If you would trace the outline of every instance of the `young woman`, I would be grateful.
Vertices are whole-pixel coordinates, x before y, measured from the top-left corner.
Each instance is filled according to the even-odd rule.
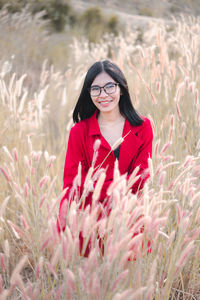
[[[68,187],[67,191],[60,204],[59,216],[57,222],[58,231],[65,230],[67,205],[74,199],[75,195],[73,188],[73,182],[78,172],[79,164],[81,162],[81,184],[79,194],[81,195],[85,179],[88,171],[91,166],[94,152],[94,145],[96,140],[100,140],[100,145],[98,151],[98,155],[94,167],[100,166],[106,170],[106,177],[99,199],[105,206],[107,201],[107,190],[113,179],[113,173],[115,161],[117,158],[120,174],[126,174],[128,180],[136,166],[140,167],[138,174],[142,175],[132,187],[132,192],[135,193],[142,188],[149,175],[148,170],[148,158],[152,156],[152,142],[153,138],[152,129],[150,122],[147,118],[140,116],[135,110],[131,101],[127,83],[124,75],[117,65],[107,60],[94,63],[89,69],[86,75],[81,92],[73,113],[73,119],[75,124],[71,129],[69,137],[64,169],[63,183],[63,188]],[[115,149],[112,152],[112,146],[122,137],[124,138],[123,142]],[[92,199],[90,194],[86,199],[85,206],[91,205]]]

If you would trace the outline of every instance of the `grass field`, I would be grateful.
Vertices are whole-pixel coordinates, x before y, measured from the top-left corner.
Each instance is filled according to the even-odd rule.
[[[103,299],[107,300],[134,299],[200,299],[200,104],[199,100],[200,76],[200,23],[197,17],[183,17],[172,21],[170,25],[149,23],[144,32],[132,31],[128,26],[125,32],[116,37],[107,35],[97,44],[89,44],[85,38],[79,40],[69,36],[52,36],[43,30],[44,23],[38,15],[33,18],[26,11],[16,16],[11,16],[2,11],[0,17],[0,53],[0,199],[0,299]],[[133,103],[137,110],[151,120],[154,132],[153,157],[149,162],[150,178],[140,196],[130,194],[128,182],[120,175],[116,165],[114,182],[110,189],[113,208],[109,217],[97,220],[98,201],[94,202],[91,212],[79,210],[79,203],[73,203],[67,213],[67,228],[61,236],[57,235],[56,224],[60,200],[62,196],[62,176],[68,136],[72,123],[71,114],[82,84],[85,73],[93,61],[109,58],[120,66],[127,77]],[[92,249],[88,258],[79,254],[79,234],[81,230],[84,237],[84,252],[90,239]],[[99,235],[104,240],[104,256],[100,253],[98,240]],[[147,255],[147,242],[151,242],[152,252]],[[133,234],[143,226],[144,231],[132,238]],[[95,200],[101,186],[101,181],[94,192]],[[133,253],[137,259],[132,261],[127,260]],[[133,182],[137,174],[133,174]]]

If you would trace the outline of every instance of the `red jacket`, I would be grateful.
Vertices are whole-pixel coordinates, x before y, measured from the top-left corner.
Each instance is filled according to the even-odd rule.
[[[65,201],[68,197],[75,177],[77,175],[79,162],[81,162],[82,168],[82,176],[81,189],[83,188],[84,180],[91,165],[94,151],[93,146],[96,139],[100,139],[101,143],[98,152],[98,156],[95,165],[96,166],[100,165],[112,148],[101,134],[95,112],[91,117],[79,122],[72,127],[69,136],[64,168],[63,185],[63,189],[69,187],[65,195],[61,200],[58,221],[57,223],[59,232],[60,230],[59,223],[64,231],[66,224],[66,216],[62,216],[62,207]],[[132,188],[133,193],[136,193],[138,189],[141,189],[149,175],[147,171],[148,165],[148,158],[152,156],[152,143],[153,137],[152,128],[150,122],[147,118],[144,118],[144,122],[139,126],[132,126],[126,119],[122,136],[123,137],[128,133],[121,145],[118,163],[120,174],[127,174],[128,178],[137,166],[141,166],[138,174],[142,175]],[[99,201],[103,201],[106,196],[106,191],[113,179],[113,174],[115,159],[113,151],[112,151],[101,167],[107,169],[106,173],[106,177]],[[90,204],[92,198],[88,197],[86,204]]]

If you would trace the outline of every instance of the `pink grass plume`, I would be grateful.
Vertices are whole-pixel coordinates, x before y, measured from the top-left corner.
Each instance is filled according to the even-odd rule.
[[[29,189],[30,191],[29,186],[27,182],[24,184],[24,192],[25,198],[27,198],[29,194]]]
[[[61,250],[62,247],[61,244],[58,244],[57,248],[56,249],[52,258],[51,259],[51,264],[54,268],[56,266],[60,256],[62,248]]]
[[[45,175],[46,176],[42,177],[39,183],[40,188],[41,188],[47,184],[49,182],[50,178],[49,176]]]
[[[162,163],[163,163],[169,160],[171,160],[175,157],[172,155],[168,155],[164,156],[160,159],[162,159]]]
[[[58,279],[57,273],[55,272],[54,268],[51,263],[47,261],[46,264],[47,267],[53,276],[57,279]]]
[[[77,205],[75,201],[74,200],[71,204],[69,211],[68,217],[70,228],[72,232],[72,235],[75,236],[78,231],[78,222],[79,224],[78,219],[79,217],[77,213]]]
[[[48,162],[49,158],[49,154],[48,151],[44,151],[44,156],[46,161]]]
[[[14,160],[10,152],[6,146],[3,146],[2,148],[7,155],[11,162],[14,162]]]
[[[10,256],[10,246],[8,240],[5,240],[4,243],[4,253],[8,259]]]
[[[193,206],[195,202],[199,199],[200,199],[200,192],[196,192],[198,193],[195,193],[190,202],[191,202],[192,207]]]
[[[45,194],[43,194],[40,200],[39,207],[40,208],[41,208],[47,196],[46,192]]]
[[[182,95],[183,97],[185,85],[185,82],[181,82],[178,86],[176,92],[176,96],[175,94],[174,100],[175,102],[179,102],[181,97]]]
[[[82,230],[82,234],[85,239],[89,234],[90,234],[93,223],[93,221],[90,215],[88,214],[84,219],[83,227]]]
[[[78,187],[81,187],[81,183],[82,171],[82,166],[80,161],[78,167],[77,179],[77,183]]]
[[[93,268],[97,269],[98,267],[98,259],[99,251],[97,247],[96,247],[92,248],[92,249],[89,255],[88,262],[88,269],[95,269]]]
[[[18,276],[21,271],[22,270],[24,266],[27,261],[27,257],[26,255],[22,257],[12,273],[10,280],[11,285],[12,284],[15,284],[18,279]]]
[[[29,188],[30,189],[31,189],[31,185],[30,180],[27,176],[26,178],[26,182]]]
[[[111,288],[112,293],[116,288],[120,282],[120,281],[124,281],[126,280],[128,275],[129,275],[129,270],[127,269],[125,270],[119,274],[115,281],[114,282]]]
[[[20,215],[20,218],[23,226],[25,230],[28,230],[30,228],[27,221],[23,215]]]
[[[124,291],[121,293],[119,293],[115,294],[115,295],[112,300],[125,300],[129,299],[133,300],[134,298],[132,297],[133,293],[133,289],[128,289]]]
[[[176,232],[174,229],[169,236],[167,243],[167,248],[170,248],[174,240]]]
[[[160,174],[159,179],[159,185],[162,186],[165,178],[166,176],[166,171],[164,171]]]
[[[22,237],[24,237],[24,235],[21,229],[16,225],[9,220],[7,220],[7,221],[11,228],[14,234],[17,239],[20,239],[20,235]]]
[[[125,266],[126,266],[128,261],[133,254],[133,251],[131,250],[124,252],[124,254],[121,259],[119,263],[119,266],[123,268]]]
[[[7,181],[10,182],[11,181],[10,177],[3,167],[1,166],[0,165],[0,170],[4,176]]]
[[[146,299],[152,299],[152,295],[154,290],[154,282],[156,274],[157,264],[157,256],[154,260],[149,273],[149,277],[147,281],[148,283],[148,288],[147,292]]]
[[[196,86],[196,82],[195,81],[191,81],[193,82],[190,82],[188,87],[190,92],[194,94]]]
[[[73,272],[68,268],[66,269],[67,281],[72,290],[76,289],[75,288],[75,276]]]
[[[151,180],[153,183],[154,172],[153,167],[153,163],[151,158],[149,156],[148,161],[148,166]]]
[[[90,294],[95,295],[93,296],[97,298],[95,299],[101,299],[101,293],[100,286],[101,288],[100,283],[99,275],[96,273],[94,273],[94,275],[92,279],[92,293]]]
[[[161,83],[162,82],[158,81],[156,83],[156,90],[158,94],[160,94],[161,88]]]
[[[101,143],[101,140],[100,139],[96,139],[93,146],[94,152],[98,151]]]
[[[156,159],[158,156],[160,144],[160,139],[158,139],[155,144],[154,150],[155,156]]]
[[[37,151],[36,153],[36,157],[35,158],[37,162],[39,162],[42,155],[42,151]]]
[[[88,285],[86,277],[82,269],[83,268],[79,268],[79,276],[81,280],[82,286],[84,290],[88,291]]]
[[[32,187],[32,194],[35,196],[37,196],[36,188],[33,186]]]
[[[167,142],[163,147],[160,152],[160,156],[161,155],[173,144],[171,142]]]
[[[171,115],[170,126],[169,137],[169,141],[172,142],[173,130],[174,132],[175,124],[175,119],[174,115]]]
[[[127,186],[127,190],[131,188],[134,183],[140,178],[140,175],[137,175],[140,169],[140,166],[137,166],[134,170],[129,178]]]
[[[148,288],[146,287],[141,287],[137,289],[132,295],[132,299],[144,299],[144,295],[147,294],[144,292],[146,292]],[[147,297],[146,299],[148,299]]]
[[[49,243],[51,239],[50,238],[49,236],[43,243],[41,247],[41,251],[43,252]]]
[[[195,90],[195,105],[198,109],[199,105],[199,92],[197,88]]]
[[[156,127],[153,119],[151,115],[149,114],[148,113],[148,117],[150,121],[152,127],[153,133],[154,138],[156,135]]]
[[[4,254],[2,253],[0,253],[0,258],[1,266],[1,270],[4,272],[6,270],[6,266]]]
[[[61,236],[62,251],[62,255],[64,260],[66,260],[67,256],[67,245],[68,245],[66,236],[63,234],[63,233],[62,231],[60,236]]]
[[[29,160],[27,155],[24,155],[24,162],[27,168],[30,169],[31,165],[31,161]]]
[[[123,142],[125,137],[122,137],[120,138],[113,144],[111,148],[113,151]]]
[[[3,289],[3,280],[1,274],[0,275],[0,295],[2,295]]]
[[[180,121],[182,117],[182,116],[178,102],[176,102],[176,109],[179,122]]]
[[[143,233],[138,233],[138,234],[134,236],[128,244],[128,249],[130,250],[128,251],[133,250],[135,255],[137,255],[137,252],[141,250],[142,243],[143,239]]]
[[[103,171],[100,175],[100,176],[96,184],[93,194],[93,203],[97,203],[96,202],[99,198],[102,188],[103,185],[106,177],[106,173],[104,172]]]
[[[73,239],[71,231],[69,227],[67,225],[66,227],[66,231],[68,246],[69,256],[72,255],[73,255],[74,250],[75,246],[74,243],[74,239]]]
[[[7,196],[4,200],[0,207],[0,218],[2,218],[6,209],[8,202],[10,198],[10,196]]]
[[[103,238],[105,236],[106,230],[107,221],[106,218],[104,218],[99,221],[99,226],[98,230],[100,238]]]
[[[35,268],[36,272],[35,270],[36,274],[36,278],[38,278],[39,280],[41,273],[42,275],[43,269],[43,264],[44,260],[42,256],[39,258],[38,264],[37,262],[36,269]]]
[[[17,148],[13,148],[13,155],[16,162],[18,161],[18,153]]]
[[[184,139],[186,133],[186,129],[187,127],[185,122],[182,122],[181,127],[181,135]]]
[[[183,268],[183,267],[185,264],[189,256],[193,250],[194,248],[194,240],[192,240],[186,247],[182,252],[180,255],[180,256],[177,262],[176,263],[176,272],[175,270],[176,274],[179,270],[179,269]]]
[[[189,156],[186,156],[185,160],[182,166],[184,168],[189,167],[193,162],[193,156],[191,155],[187,155]]]
[[[50,168],[55,160],[56,160],[56,156],[53,155],[49,157],[48,163],[47,167]]]

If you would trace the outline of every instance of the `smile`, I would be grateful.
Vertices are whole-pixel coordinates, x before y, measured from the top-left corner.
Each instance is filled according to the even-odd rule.
[[[99,104],[106,104],[112,102],[114,100],[101,100],[103,101],[98,101]]]

